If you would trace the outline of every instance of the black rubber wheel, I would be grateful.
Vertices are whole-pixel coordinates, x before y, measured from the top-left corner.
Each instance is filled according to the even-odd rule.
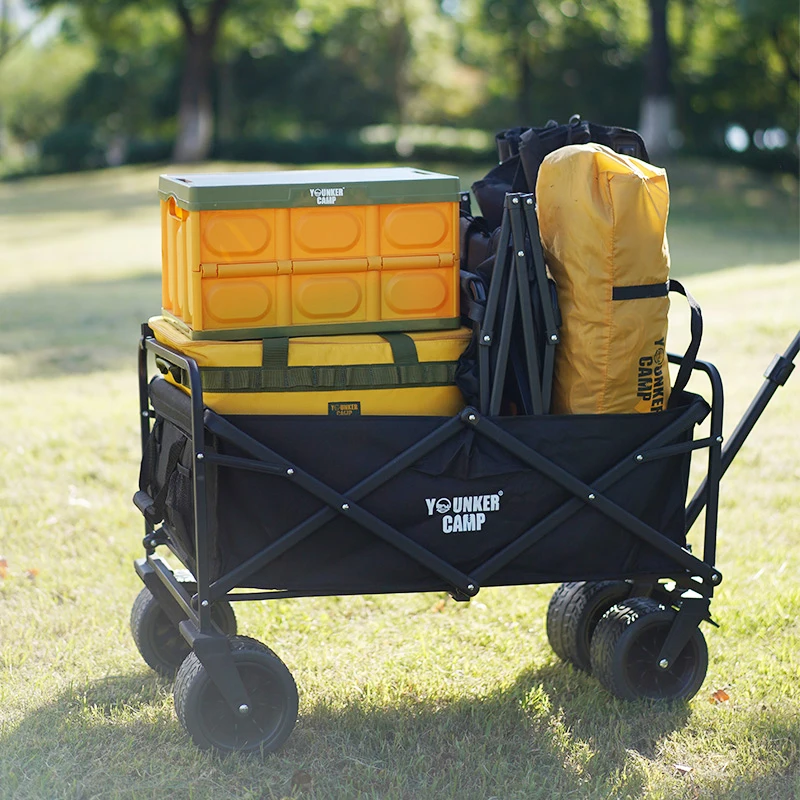
[[[174,702],[178,718],[197,746],[202,749],[213,748],[222,752],[271,752],[279,748],[291,733],[296,722],[298,707],[298,697],[296,685],[291,674],[279,657],[263,644],[248,637],[232,637],[230,641],[231,653],[237,669],[250,698],[250,713],[246,716],[237,715],[223,699],[194,651],[185,659],[178,672],[174,688]]]
[[[597,624],[609,608],[627,598],[632,586],[623,580],[569,582],[561,584],[552,596],[547,610],[546,631],[551,647],[558,657],[585,671],[590,671],[590,642]]]
[[[687,700],[695,695],[704,681],[708,665],[708,650],[703,634],[696,628],[685,648],[666,670],[657,665],[659,653],[675,618],[677,612],[649,598],[635,597],[612,607],[598,623],[591,644],[591,663],[594,674],[611,693],[622,699]]]
[[[131,629],[134,641],[143,659],[153,670],[168,678],[173,677],[191,650],[176,626],[172,622],[148,588],[143,587],[133,604],[130,621]],[[224,635],[236,635],[237,625],[233,609],[227,600],[222,600],[215,603],[212,608],[212,620]],[[192,580],[184,580],[176,573],[189,594],[196,593],[196,586]]]

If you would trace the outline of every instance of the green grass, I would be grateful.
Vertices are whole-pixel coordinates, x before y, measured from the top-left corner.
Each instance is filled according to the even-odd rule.
[[[544,614],[553,586],[488,589],[466,606],[433,594],[290,600],[237,605],[240,630],[269,644],[283,658],[298,682],[301,700],[299,724],[281,752],[263,759],[201,753],[192,746],[174,716],[170,685],[145,668],[127,630],[130,607],[140,587],[131,563],[141,552],[142,521],[130,502],[138,474],[136,347],[139,324],[159,308],[159,240],[155,169],[129,169],[0,185],[0,554],[7,564],[0,586],[0,799],[88,798],[347,798],[528,800],[558,798],[791,798],[800,796],[800,464],[800,378],[794,377],[776,396],[724,480],[717,561],[725,579],[711,607],[722,628],[704,627],[711,657],[707,681],[693,702],[675,708],[617,701],[600,691],[594,679],[558,662],[545,641]],[[773,354],[786,348],[800,321],[797,187],[700,164],[676,164],[670,171],[673,200],[669,233],[674,269],[702,304],[707,328],[701,355],[719,366],[727,387],[726,433],[744,412]],[[686,312],[676,300],[671,322],[670,349],[686,346]],[[708,702],[712,692],[723,687],[731,699],[721,705]]]

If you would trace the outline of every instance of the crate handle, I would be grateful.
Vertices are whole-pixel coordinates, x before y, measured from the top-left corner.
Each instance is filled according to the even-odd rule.
[[[167,201],[167,213],[172,217],[180,221],[183,221],[188,218],[189,212],[177,205],[176,197],[171,195]]]

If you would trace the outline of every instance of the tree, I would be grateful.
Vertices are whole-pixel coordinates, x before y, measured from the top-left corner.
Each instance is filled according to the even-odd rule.
[[[795,140],[800,114],[800,85],[797,59],[800,52],[800,15],[796,4],[788,0],[671,0],[676,25],[673,29],[673,76],[679,125],[687,147],[696,152],[732,155],[725,143],[726,130],[735,123],[751,133],[756,147],[738,157],[755,164],[771,164],[789,171],[796,170],[797,148]],[[768,128],[784,138],[783,147],[772,138],[770,151],[761,138]]]
[[[199,161],[207,157],[213,144],[214,126],[214,114],[212,102],[211,84],[214,65],[214,53],[223,16],[231,4],[231,0],[211,0],[204,14],[197,12],[193,15],[185,0],[176,0],[175,9],[183,29],[185,48],[178,112],[178,130],[173,157],[174,161],[183,162]]]
[[[639,5],[625,0],[460,0],[460,6],[472,12],[465,22],[463,32],[465,47],[463,57],[487,74],[490,97],[478,124],[496,129],[518,125],[543,125],[550,118],[565,122],[575,113],[593,121],[634,127],[637,123],[641,74],[640,59],[646,25]]]
[[[183,45],[181,75],[177,117],[177,127],[173,155],[174,160],[184,162],[200,161],[208,157],[213,143],[214,131],[213,81],[216,63],[215,53],[221,37],[224,19],[233,12],[248,13],[259,21],[258,28],[273,27],[275,15],[293,3],[293,0],[276,0],[266,3],[255,0],[71,0],[68,4],[80,10],[85,24],[104,43],[118,32],[120,19],[125,19],[128,25],[145,15],[169,13],[173,15]],[[55,5],[61,0],[29,0],[32,6],[46,9]],[[164,36],[169,37],[172,32],[167,28]]]
[[[646,62],[645,88],[642,100],[639,130],[648,146],[650,155],[658,157],[668,153],[671,148],[671,135],[675,126],[675,101],[672,88],[670,43],[667,28],[667,12],[668,0],[648,0],[650,25],[650,42]]]
[[[93,47],[85,42],[68,40],[65,36],[55,36],[44,43],[31,41],[30,34],[42,22],[38,19],[24,31],[8,29],[6,36],[0,30],[0,159],[7,157],[16,162],[26,161],[25,145],[39,142],[53,134],[64,124],[69,98],[95,65],[95,55]],[[0,5],[0,19],[4,16]]]

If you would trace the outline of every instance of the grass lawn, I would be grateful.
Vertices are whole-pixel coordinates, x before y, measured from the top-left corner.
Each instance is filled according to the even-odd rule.
[[[486,589],[468,605],[435,594],[285,600],[236,606],[240,631],[267,643],[290,667],[300,690],[300,717],[293,735],[280,752],[262,759],[201,753],[191,743],[174,716],[170,684],[145,667],[131,639],[127,618],[140,585],[131,564],[141,553],[142,521],[130,501],[137,484],[139,456],[135,348],[140,323],[160,310],[160,241],[155,170],[147,167],[0,184],[0,798],[17,800],[151,798],[272,800],[285,797],[498,800],[572,798],[792,798],[800,796],[800,381],[797,375],[778,393],[724,479],[717,563],[725,578],[711,607],[720,628],[704,627],[711,657],[707,681],[691,703],[668,707],[617,701],[601,691],[593,678],[558,661],[547,644],[543,618],[553,586]],[[703,306],[706,333],[700,356],[718,365],[726,385],[726,434],[745,411],[773,354],[784,350],[800,325],[797,182],[767,180],[744,172],[683,161],[670,168],[672,195],[670,241],[674,270]],[[689,315],[676,299],[671,319],[670,350],[685,347]],[[730,699],[714,704],[712,694],[722,688]]]

